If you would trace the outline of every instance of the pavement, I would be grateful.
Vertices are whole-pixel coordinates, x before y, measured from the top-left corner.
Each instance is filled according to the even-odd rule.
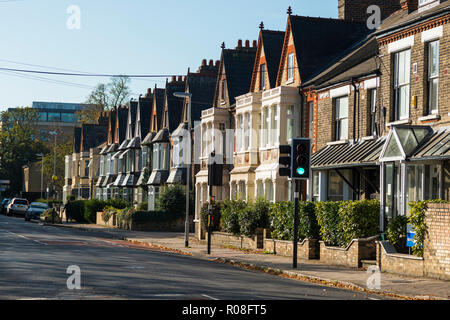
[[[211,255],[207,254],[206,242],[197,240],[191,233],[188,249],[185,245],[184,233],[147,232],[131,231],[94,225],[71,223],[59,225],[53,225],[60,227],[99,232],[108,237],[124,240],[164,251],[190,256],[201,259],[223,263],[246,269],[259,271],[277,275],[287,278],[368,293],[381,295],[392,298],[422,300],[450,300],[450,282],[425,278],[408,277],[396,274],[380,273],[380,284],[377,288],[372,285],[368,286],[369,278],[373,279],[373,273],[368,273],[367,270],[327,265],[315,260],[299,260],[297,269],[292,269],[292,258],[265,253],[261,251],[241,250],[236,248],[212,246]]]

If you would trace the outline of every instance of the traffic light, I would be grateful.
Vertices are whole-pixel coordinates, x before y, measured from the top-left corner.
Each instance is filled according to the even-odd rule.
[[[309,179],[310,177],[311,150],[311,139],[301,138],[295,138],[292,143],[291,164],[291,179]]]
[[[279,175],[281,176],[285,176],[290,177],[291,175],[291,146],[287,145],[280,145],[279,148],[279,165],[280,163],[279,171]]]
[[[209,159],[208,164],[208,185],[211,186],[222,186],[223,182],[222,180],[223,174],[223,164],[217,164],[216,160],[217,161],[215,152],[212,152]]]

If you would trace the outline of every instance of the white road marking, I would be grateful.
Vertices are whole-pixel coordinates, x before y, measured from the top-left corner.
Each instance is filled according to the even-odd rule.
[[[202,294],[202,296],[212,300],[218,301],[220,299],[217,299],[205,294]]]
[[[20,237],[24,239],[33,241],[40,244],[48,246],[47,245],[49,244],[44,243],[34,239],[31,239],[25,236],[11,232],[7,230],[2,230],[4,231],[15,236]]]

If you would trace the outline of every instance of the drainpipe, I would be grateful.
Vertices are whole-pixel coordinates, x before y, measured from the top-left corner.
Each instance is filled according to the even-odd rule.
[[[357,95],[356,97],[357,91],[356,86],[354,82],[354,78],[351,78],[351,82],[354,90],[354,97],[353,114],[353,143],[355,142],[356,128],[356,113]]]

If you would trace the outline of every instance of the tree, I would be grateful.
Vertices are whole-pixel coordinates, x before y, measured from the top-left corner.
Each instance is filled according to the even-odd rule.
[[[0,115],[2,122],[0,137],[0,176],[2,180],[10,180],[10,193],[17,196],[22,190],[22,167],[27,164],[38,160],[37,153],[47,153],[49,150],[44,144],[36,139],[35,125],[39,117],[38,111],[28,108],[19,108],[8,111],[4,111]]]
[[[73,140],[69,140],[64,143],[57,143],[56,150],[56,175],[58,179],[55,182],[56,190],[60,196],[63,190],[65,173],[65,156],[73,152]],[[45,154],[44,159],[44,186],[48,186],[51,191],[53,184],[52,178],[54,171],[54,142],[50,141],[48,147],[49,152]],[[58,135],[56,136],[61,140],[65,140]],[[39,161],[39,165],[42,165],[42,161],[43,160]]]
[[[111,78],[110,82],[106,85],[102,83],[98,84],[95,89],[91,92],[86,101],[89,107],[77,113],[80,122],[85,123],[97,123],[99,117],[102,111],[111,109],[116,106],[123,104],[129,99],[131,92],[129,88],[130,81],[129,77],[117,77]]]

